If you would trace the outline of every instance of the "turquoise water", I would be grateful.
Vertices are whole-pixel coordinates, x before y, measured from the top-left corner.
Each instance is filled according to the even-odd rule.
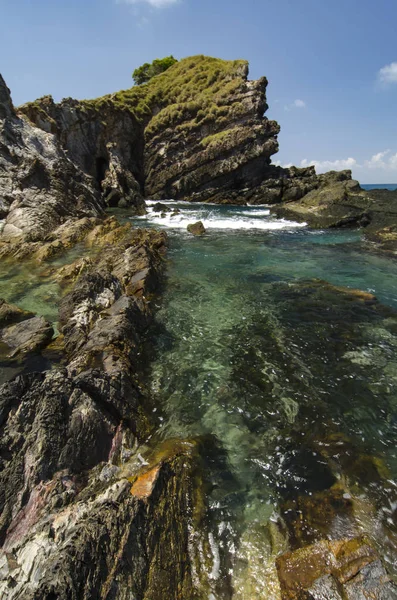
[[[304,227],[271,219],[266,208],[198,206],[168,203],[182,212],[163,216],[152,213],[136,222],[165,227],[170,235],[166,286],[148,342],[149,364],[148,382],[161,412],[156,440],[201,438],[208,449],[206,472],[209,480],[210,574],[212,598],[278,598],[274,560],[277,553],[324,537],[341,538],[364,532],[372,538],[392,571],[396,568],[396,542],[395,519],[397,479],[397,312],[397,262],[369,252],[357,231],[310,231]],[[208,234],[198,239],[186,233],[186,224],[202,218]],[[384,305],[330,286],[326,283],[374,293]]]

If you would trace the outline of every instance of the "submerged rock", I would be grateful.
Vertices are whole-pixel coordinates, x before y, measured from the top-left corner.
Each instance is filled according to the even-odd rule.
[[[360,600],[365,598],[377,600],[394,600],[397,596],[397,589],[387,574],[376,552],[364,537],[329,542],[325,540],[298,550],[281,555],[277,560],[277,567],[280,581],[283,600],[305,600],[309,598],[313,600],[345,600]]]
[[[34,316],[33,313],[28,312],[21,309],[17,306],[12,304],[8,304],[4,299],[0,298],[0,328],[26,319]]]
[[[202,221],[198,221],[198,222],[191,224],[190,223],[187,227],[187,231],[193,235],[198,236],[199,236],[203,235],[206,231]]]

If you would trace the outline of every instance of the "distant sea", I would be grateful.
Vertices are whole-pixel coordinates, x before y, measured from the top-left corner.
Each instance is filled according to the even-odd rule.
[[[379,189],[396,190],[397,188],[397,183],[393,184],[360,184],[363,189],[368,190]]]

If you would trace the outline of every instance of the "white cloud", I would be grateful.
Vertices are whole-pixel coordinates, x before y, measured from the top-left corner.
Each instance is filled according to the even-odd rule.
[[[362,172],[360,176],[367,171],[375,171],[382,172],[386,175],[388,174],[394,178],[397,176],[397,152],[393,154],[391,150],[385,150],[371,156],[370,158],[365,160],[361,163],[353,157],[349,157],[344,159],[328,160],[323,161],[303,159],[298,166],[302,167],[315,166],[317,173],[322,173],[333,170],[343,170],[348,169]],[[283,164],[278,160],[273,164],[287,168],[291,167],[292,163]]]
[[[385,66],[379,70],[378,75],[378,79],[381,83],[386,85],[391,84],[397,83],[397,62],[393,62]]]
[[[333,161],[326,160],[324,161],[311,160],[303,159],[300,164],[301,167],[305,167],[309,166],[314,165],[317,173],[323,173],[332,170],[338,170],[351,169],[359,167],[357,160],[351,157],[344,159],[337,159]]]
[[[291,104],[283,106],[286,111],[290,111],[290,110],[295,108],[302,109],[307,107],[306,102],[300,99],[295,99]]]
[[[175,4],[179,2],[181,0],[116,0],[119,2],[117,3],[132,4],[145,3],[153,7],[157,8],[161,8]]]
[[[364,167],[370,169],[395,170],[397,170],[397,153],[390,156],[391,150],[385,150],[374,155],[368,160],[364,161]]]

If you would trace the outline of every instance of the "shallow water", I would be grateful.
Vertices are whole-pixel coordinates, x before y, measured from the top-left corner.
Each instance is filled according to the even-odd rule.
[[[45,264],[40,264],[33,261],[24,261],[20,263],[12,259],[3,260],[0,275],[0,298],[4,299],[7,303],[14,304],[26,311],[42,316],[52,325],[55,338],[58,334],[58,323],[60,298],[65,292],[54,278],[54,273],[58,268],[71,263],[88,252],[84,245],[78,244],[63,255]],[[40,355],[35,355],[14,360],[7,357],[8,349],[0,359],[0,386],[22,372],[42,371],[53,368],[55,363]]]
[[[53,278],[54,270],[72,262],[89,251],[82,244],[78,244],[64,254],[48,263],[42,264],[27,260],[19,263],[12,259],[3,260],[0,275],[0,297],[13,304],[27,311],[43,316],[56,327],[58,319],[59,302],[62,292],[58,283]]]
[[[395,519],[397,476],[397,358],[397,297],[397,262],[368,251],[358,232],[344,231],[312,232],[298,224],[274,221],[263,207],[212,207],[169,203],[183,212],[172,217],[151,213],[135,222],[165,227],[170,235],[167,283],[148,345],[151,353],[148,380],[162,412],[156,439],[203,437],[208,440],[209,513],[210,541],[209,573],[213,598],[278,598],[274,559],[277,553],[323,537],[340,538],[364,532],[372,538],[392,570],[396,568]],[[374,293],[385,308],[358,300],[313,279]],[[340,494],[341,508],[326,524],[318,515],[333,493]],[[300,498],[312,497],[315,508],[302,516],[299,527],[290,516]],[[199,239],[185,233],[186,224],[201,218],[208,233]]]

